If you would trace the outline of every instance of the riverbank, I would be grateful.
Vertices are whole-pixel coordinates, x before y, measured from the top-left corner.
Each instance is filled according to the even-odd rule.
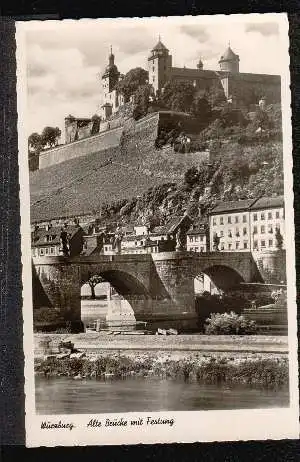
[[[90,354],[70,355],[58,357],[54,355],[35,359],[35,373],[46,377],[65,376],[75,380],[90,379],[124,379],[128,377],[142,377],[146,379],[150,377],[164,379],[182,379],[199,383],[218,384],[243,384],[249,386],[260,386],[267,389],[282,388],[288,388],[288,358],[284,355],[273,355],[267,357],[261,354],[245,354],[233,355],[224,353],[217,355],[212,354],[188,353],[183,357],[165,352],[132,354],[119,354],[111,352],[102,354]]]
[[[98,333],[66,334],[34,334],[34,349],[35,357],[43,355],[43,350],[40,345],[40,342],[46,339],[50,340],[53,351],[57,351],[59,342],[64,342],[71,341],[77,349],[86,353],[101,353],[105,351],[121,351],[126,353],[144,351],[164,351],[177,354],[181,353],[190,352],[216,353],[220,352],[251,353],[280,354],[287,355],[288,351],[288,336],[268,336],[264,335],[238,336],[221,335],[219,336],[195,334],[191,335],[177,335],[171,336],[149,335],[135,335],[131,334],[123,335],[109,335],[103,331]]]

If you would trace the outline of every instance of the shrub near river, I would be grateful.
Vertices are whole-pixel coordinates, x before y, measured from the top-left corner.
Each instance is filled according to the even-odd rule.
[[[140,356],[132,357],[121,355],[100,355],[76,359],[51,357],[44,360],[36,360],[35,369],[36,373],[48,376],[67,376],[75,378],[105,378],[106,376],[118,378],[123,378],[127,376],[137,376],[167,378],[174,379],[195,380],[201,383],[216,383],[258,385],[265,388],[288,387],[288,358],[264,357],[250,355],[244,356],[232,356],[228,355],[221,357],[210,355],[196,355],[181,359],[173,359],[156,354],[144,354]]]

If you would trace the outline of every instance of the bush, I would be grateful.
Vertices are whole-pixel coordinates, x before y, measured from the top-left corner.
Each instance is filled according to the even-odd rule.
[[[210,317],[206,320],[205,333],[209,335],[246,335],[253,334],[257,331],[255,321],[248,320],[243,316],[235,313],[232,311],[229,313],[212,313]]]

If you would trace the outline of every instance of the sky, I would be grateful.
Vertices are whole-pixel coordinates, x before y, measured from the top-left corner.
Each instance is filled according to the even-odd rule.
[[[202,17],[90,20],[38,21],[27,22],[24,37],[24,53],[26,57],[27,91],[27,107],[28,111],[27,126],[28,135],[33,132],[40,133],[45,126],[57,126],[63,131],[64,117],[70,114],[76,117],[90,117],[99,111],[101,94],[101,74],[106,66],[111,45],[115,56],[115,62],[120,72],[125,74],[130,69],[138,66],[147,69],[147,59],[159,36],[172,55],[174,66],[195,68],[200,56],[204,64],[204,69],[219,69],[218,60],[230,42],[231,49],[240,56],[240,72],[280,74],[281,61],[278,57],[280,45],[280,29],[276,18],[265,15],[260,15],[259,21],[251,15],[245,15],[237,21],[234,17],[224,16],[209,23]]]

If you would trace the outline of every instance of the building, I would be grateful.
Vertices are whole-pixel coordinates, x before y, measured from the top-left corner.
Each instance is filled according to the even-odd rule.
[[[282,240],[282,248],[285,248],[285,222],[284,199],[282,195],[277,197],[264,197],[257,200],[250,208],[250,217],[251,233],[250,237],[251,241],[251,249],[255,251],[270,250],[274,250],[278,249],[278,239],[283,239]],[[281,238],[279,236],[280,233]]]
[[[222,251],[236,251],[275,250],[280,248],[278,233],[280,233],[283,242],[281,247],[284,248],[284,201],[283,196],[280,196],[271,198],[265,197],[258,199],[251,199],[236,201],[224,202],[217,205],[211,210],[209,218],[210,240],[210,249]]]
[[[173,80],[180,81],[190,81],[198,90],[207,90],[213,87],[223,89],[226,98],[233,98],[247,106],[254,100],[258,101],[263,95],[270,103],[279,102],[281,97],[280,82],[280,76],[272,75],[245,73],[240,73],[239,68],[240,59],[238,55],[232,51],[230,44],[219,59],[219,69],[213,70],[205,70],[203,62],[201,58],[195,63],[195,68],[178,68],[172,66],[172,57],[169,53],[169,51],[159,37],[159,41],[151,51],[148,61],[149,82],[153,87],[156,93],[160,93],[163,89],[167,81]]]
[[[72,225],[67,225],[63,227],[53,227],[51,226],[43,228],[36,227],[34,231],[31,234],[31,243],[32,255],[34,258],[43,257],[58,256],[63,255],[72,257],[78,255],[82,252],[84,245],[84,231],[80,226]]]
[[[187,251],[194,252],[209,252],[209,236],[207,223],[202,222],[193,223],[187,233],[187,244],[186,242]]]
[[[112,47],[110,53],[108,60],[108,64],[106,67],[104,72],[101,77],[103,96],[102,94],[101,117],[104,121],[105,120],[112,116],[125,101],[123,95],[118,91],[117,84],[123,77],[120,73],[115,63],[115,57],[113,53],[112,54]]]
[[[90,136],[99,132],[100,124],[100,117],[94,116],[91,118],[76,118],[71,115],[65,118],[65,143],[70,143]]]

